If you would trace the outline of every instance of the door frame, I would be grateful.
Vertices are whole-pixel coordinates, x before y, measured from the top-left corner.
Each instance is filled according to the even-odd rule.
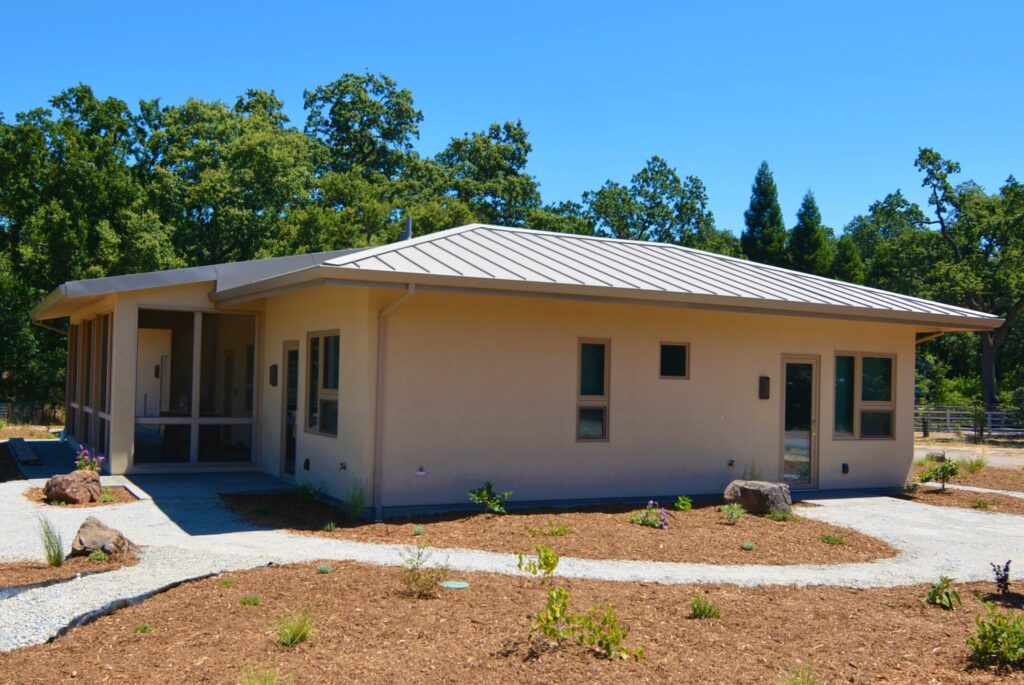
[[[786,402],[786,367],[788,363],[810,363],[812,367],[812,420],[810,442],[810,472],[808,481],[794,484],[798,490],[816,490],[818,486],[820,451],[819,446],[821,413],[820,409],[821,355],[783,353],[781,359],[780,388],[779,449],[779,472],[780,482],[786,482],[784,477],[785,459],[785,424]]]
[[[279,379],[281,391],[280,396],[281,400],[280,405],[281,436],[280,443],[279,476],[287,480],[295,480],[296,473],[288,474],[285,469],[287,454],[287,433],[288,429],[287,420],[288,365],[288,353],[294,350],[300,359],[296,369],[296,422],[299,418],[299,401],[301,394],[299,388],[301,377],[301,348],[299,340],[285,340],[282,345],[281,369]],[[296,472],[298,467],[297,450],[298,431],[296,431]]]

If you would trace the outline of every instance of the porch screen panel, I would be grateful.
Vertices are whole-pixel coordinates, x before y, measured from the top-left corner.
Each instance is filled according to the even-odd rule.
[[[203,313],[202,318],[202,342],[200,376],[200,417],[252,418],[252,402],[253,374],[252,353],[255,337],[255,322],[253,316],[238,314],[219,314]]]

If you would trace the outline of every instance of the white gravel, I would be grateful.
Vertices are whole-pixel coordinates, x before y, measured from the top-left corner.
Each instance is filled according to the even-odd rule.
[[[67,544],[85,516],[94,515],[145,547],[137,566],[30,590],[0,600],[0,652],[46,641],[73,625],[186,580],[232,570],[321,559],[350,560],[389,566],[399,565],[414,547],[342,541],[257,529],[225,510],[213,490],[185,485],[171,497],[158,497],[161,506],[175,514],[173,520],[152,500],[88,509],[47,508],[27,501],[20,493],[31,484],[22,481],[0,484],[0,561],[42,558],[36,518],[43,513],[59,527]],[[868,588],[932,582],[943,574],[965,581],[990,578],[989,562],[1012,559],[1024,567],[1024,517],[930,505],[883,497],[815,500],[816,507],[803,509],[800,515],[859,530],[885,540],[901,551],[896,557],[869,563],[771,566],[563,559],[557,571],[561,576],[630,582],[687,583],[728,583],[740,585],[829,585]],[[517,574],[515,555],[447,548],[433,551],[432,563],[447,563],[454,571]]]

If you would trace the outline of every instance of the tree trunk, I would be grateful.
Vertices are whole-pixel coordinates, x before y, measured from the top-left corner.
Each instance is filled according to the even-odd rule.
[[[981,344],[981,377],[983,402],[987,410],[995,410],[997,402],[996,359],[998,351],[995,341],[995,332],[991,331],[980,332]]]

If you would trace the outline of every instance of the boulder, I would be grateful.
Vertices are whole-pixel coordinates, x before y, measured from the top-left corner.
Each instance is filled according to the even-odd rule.
[[[73,541],[70,556],[87,556],[95,550],[101,550],[110,556],[130,554],[135,555],[139,549],[132,543],[119,531],[106,526],[94,517],[90,516],[81,525]]]
[[[725,503],[738,503],[748,512],[757,515],[765,514],[770,510],[791,511],[792,502],[788,485],[784,483],[776,483],[763,481],[735,480],[728,484],[724,492]]]
[[[48,502],[54,500],[72,504],[80,504],[98,501],[101,493],[100,475],[90,470],[77,470],[67,474],[62,474],[54,476],[47,481],[44,488],[45,496]]]

